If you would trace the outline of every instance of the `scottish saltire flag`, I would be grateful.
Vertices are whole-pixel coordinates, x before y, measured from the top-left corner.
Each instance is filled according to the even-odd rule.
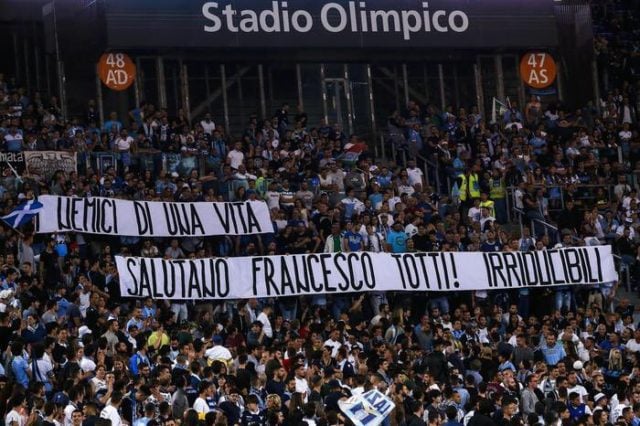
[[[9,214],[2,217],[2,220],[14,228],[18,228],[32,220],[43,208],[43,204],[35,200],[30,200],[21,204],[17,207]]]

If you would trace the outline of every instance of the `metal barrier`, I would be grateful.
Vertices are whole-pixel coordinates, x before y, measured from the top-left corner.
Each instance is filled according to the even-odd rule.
[[[613,254],[614,261],[615,263],[620,281],[624,277],[627,292],[632,292],[631,279],[632,278],[630,265],[626,264],[620,255]],[[544,226],[545,230],[545,235],[549,235],[549,230],[552,230],[554,235],[556,236],[556,243],[562,243],[559,231],[557,227],[547,222],[536,219],[530,219],[532,233],[536,222],[540,225]],[[519,222],[521,234],[522,236],[522,230],[524,226],[523,220],[526,216],[523,210],[514,207],[514,211],[519,214]],[[581,241],[581,239],[575,236],[571,236],[574,241]]]
[[[424,173],[426,184],[434,187],[436,191],[442,194],[450,194],[452,186],[451,177],[444,174],[438,162],[423,155],[417,152],[411,152],[408,145],[405,136],[400,132],[395,130],[393,131],[378,131],[379,138],[374,145],[374,151],[376,158],[380,158],[385,164],[389,158],[395,165],[406,166],[408,159],[415,159]]]
[[[156,176],[161,171],[170,172],[177,172],[181,175],[187,175],[193,170],[197,170],[201,176],[213,169],[219,169],[224,160],[216,158],[210,155],[204,155],[200,153],[194,154],[169,153],[152,150],[146,150],[125,154],[114,152],[94,152],[88,153],[82,159],[78,158],[78,165],[81,170],[84,167],[90,167],[99,175],[104,174],[108,168],[115,167],[118,173],[121,173],[125,167],[134,168],[141,172],[150,171]]]
[[[613,200],[615,185],[607,184],[600,185],[592,184],[571,184],[577,189],[572,197],[573,200],[583,204],[591,204],[597,199],[596,195],[597,189],[604,189],[607,195],[607,201]],[[566,191],[567,185],[532,185],[537,189],[545,189],[546,192],[553,195],[545,197],[549,202],[548,209],[549,213],[556,213],[564,210],[567,198]],[[506,188],[508,204],[511,208],[515,208],[515,191],[519,188],[512,186]],[[509,209],[508,211],[508,220],[512,220]]]

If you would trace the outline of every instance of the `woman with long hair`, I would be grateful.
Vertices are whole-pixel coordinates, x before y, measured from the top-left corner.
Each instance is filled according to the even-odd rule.
[[[615,348],[610,350],[609,354],[607,367],[604,369],[604,373],[605,379],[608,383],[616,383],[623,371],[624,365],[624,361],[622,353],[619,349]]]
[[[288,426],[297,426],[301,422],[304,415],[303,409],[304,403],[304,397],[302,393],[298,392],[294,392],[291,396],[291,398],[288,402],[288,414],[284,424]]]

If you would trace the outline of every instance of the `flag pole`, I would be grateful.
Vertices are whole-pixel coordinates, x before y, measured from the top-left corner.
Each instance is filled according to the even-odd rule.
[[[7,225],[8,225],[10,229],[14,231],[18,234],[23,238],[25,237],[25,234],[24,234],[16,228],[14,228],[7,222],[3,219],[0,219],[3,222]]]
[[[492,102],[492,124],[497,122],[496,115],[496,99],[497,98],[493,97]]]
[[[20,175],[19,175],[15,169],[11,164],[11,163],[7,161],[7,165],[8,165],[12,172],[19,181],[22,181],[22,179]]]

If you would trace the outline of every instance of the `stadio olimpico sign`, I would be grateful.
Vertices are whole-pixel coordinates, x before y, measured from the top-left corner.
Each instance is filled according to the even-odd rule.
[[[508,47],[521,48],[558,46],[558,36],[553,0],[218,0],[214,1],[194,0],[105,0],[103,9],[108,47],[125,49],[144,48],[190,47],[235,48],[412,48],[416,47],[445,49],[450,48],[462,49]]]
[[[271,1],[271,8],[260,11],[249,9],[237,10],[232,3],[220,8],[221,4],[217,2],[206,2],[202,8],[202,14],[210,23],[204,25],[204,31],[213,33],[223,31],[235,32],[296,33],[310,33],[317,24],[321,25],[321,31],[332,33],[350,32],[355,33],[381,32],[386,33],[401,33],[404,40],[410,40],[413,33],[434,31],[444,33],[451,31],[460,33],[469,30],[469,16],[462,10],[429,10],[429,2],[422,2],[419,10],[411,9],[393,10],[369,9],[365,1],[350,1],[346,4],[331,2],[321,5],[318,23],[309,11],[303,9],[289,10],[288,1]]]

